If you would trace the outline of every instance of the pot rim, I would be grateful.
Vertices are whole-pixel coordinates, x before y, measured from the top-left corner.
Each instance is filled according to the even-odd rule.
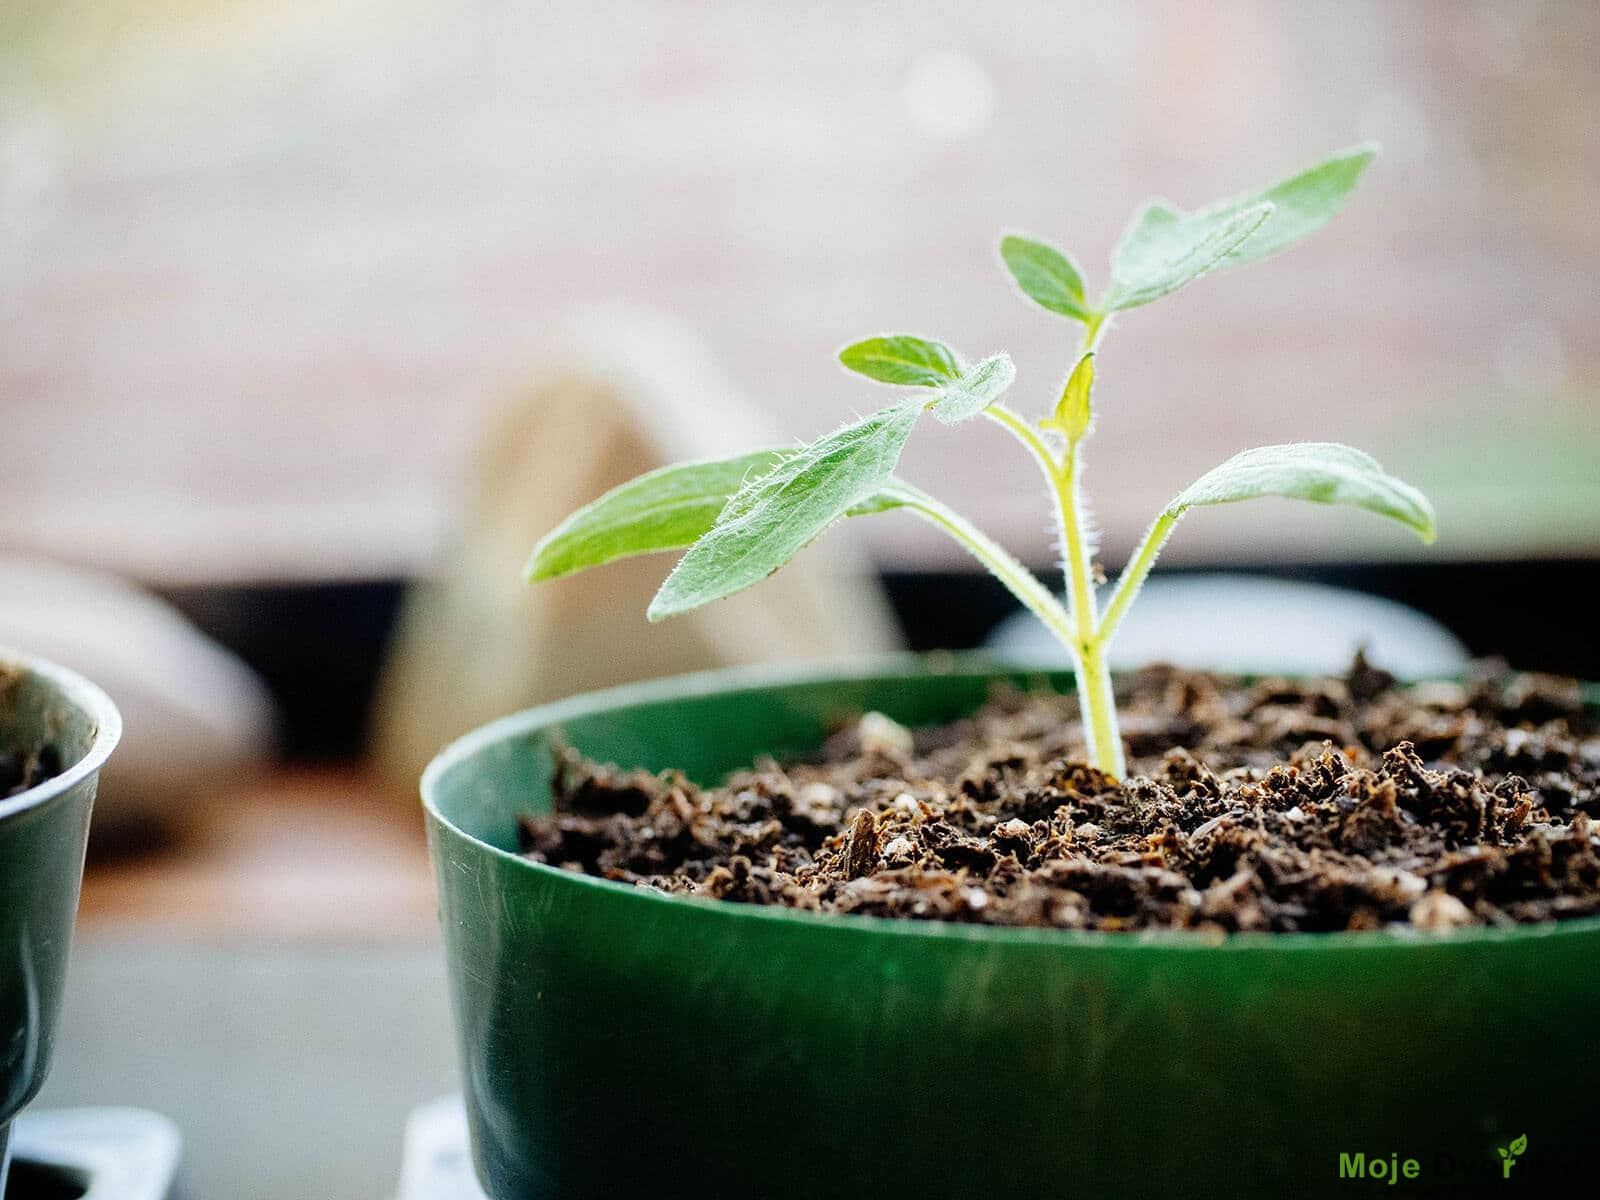
[[[55,686],[67,701],[83,709],[94,723],[95,731],[88,750],[61,773],[8,799],[0,800],[0,821],[41,806],[70,790],[102,768],[120,740],[123,729],[122,717],[114,702],[99,686],[75,671],[43,658],[0,645],[0,668],[11,668],[43,678]]]
[[[1183,930],[1101,931],[982,925],[813,911],[666,894],[653,889],[571,872],[501,849],[467,831],[443,814],[437,803],[440,781],[448,772],[489,747],[593,713],[718,693],[890,676],[980,674],[1027,676],[1068,675],[1072,672],[1010,662],[981,651],[906,653],[783,664],[758,664],[679,674],[586,692],[498,718],[453,740],[430,761],[421,778],[421,796],[427,819],[477,849],[562,886],[599,890],[603,895],[704,913],[705,918],[736,922],[771,922],[843,933],[888,935],[946,941],[1093,948],[1101,952],[1135,952],[1145,947],[1194,952],[1311,952],[1330,949],[1392,951],[1399,947],[1469,946],[1600,935],[1600,915],[1503,927],[1476,926],[1440,931],[1408,929],[1285,933],[1243,932],[1212,935]],[[1586,700],[1600,702],[1586,687]]]

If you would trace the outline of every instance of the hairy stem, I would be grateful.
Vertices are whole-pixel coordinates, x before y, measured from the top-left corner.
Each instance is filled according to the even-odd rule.
[[[1007,429],[1032,453],[1049,485],[1062,532],[1063,565],[1068,597],[1066,613],[1051,599],[1051,607],[1066,620],[1044,622],[1068,649],[1077,672],[1079,700],[1091,760],[1098,769],[1120,779],[1127,771],[1106,655],[1110,635],[1098,617],[1087,528],[1079,492],[1079,448],[1082,438],[1070,441],[1059,459],[1033,425],[1004,405],[995,404],[983,414]],[[1109,324],[1107,314],[1095,313],[1086,323],[1078,357],[1096,350]],[[1028,605],[1028,601],[1014,586],[1012,590]]]
[[[1095,642],[1080,653],[1079,701],[1087,736],[1091,761],[1096,768],[1119,781],[1126,776],[1126,760],[1121,737],[1110,672],[1103,643]]]
[[[1079,668],[1079,697],[1091,761],[1099,769],[1119,779],[1127,773],[1105,652],[1106,644],[1097,625],[1096,597],[1087,535],[1078,486],[1078,445],[1075,441],[1069,448],[1063,465],[1056,475],[1055,486],[1063,533],[1064,563],[1070,608],[1076,619],[1075,658]]]
[[[1071,619],[1050,590],[1018,560],[964,518],[921,490],[900,480],[884,491],[903,506],[942,530],[964,547],[982,564],[1063,643],[1072,649],[1074,632]]]
[[[1053,481],[1063,536],[1063,563],[1071,610],[1075,617],[1077,642],[1074,656],[1078,666],[1080,706],[1091,760],[1096,767],[1119,780],[1126,774],[1126,764],[1106,654],[1107,641],[1097,618],[1096,592],[1085,516],[1080,497],[1080,448],[1083,438],[1071,440]],[[1077,357],[1096,351],[1109,325],[1107,313],[1095,312],[1087,319]]]
[[[1062,534],[1063,567],[1068,597],[1067,622],[1060,626],[1045,622],[1068,649],[1077,672],[1079,700],[1091,762],[1102,771],[1120,779],[1127,771],[1106,656],[1107,638],[1098,619],[1087,528],[1079,492],[1079,448],[1082,439],[1069,441],[1064,455],[1059,458],[1031,424],[1010,409],[996,403],[984,414],[1010,431],[1032,454],[1049,484]],[[1109,322],[1106,314],[1096,312],[1086,323],[1078,357],[1096,350]]]

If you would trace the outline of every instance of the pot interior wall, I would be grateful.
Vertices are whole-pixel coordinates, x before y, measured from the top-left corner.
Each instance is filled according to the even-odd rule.
[[[10,753],[27,753],[47,744],[54,745],[60,755],[62,769],[69,768],[89,752],[99,728],[88,711],[65,695],[58,683],[36,672],[0,663],[0,749]]]

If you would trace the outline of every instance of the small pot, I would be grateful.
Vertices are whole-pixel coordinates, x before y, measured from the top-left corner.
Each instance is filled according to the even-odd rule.
[[[0,747],[13,752],[50,744],[58,750],[63,766],[62,773],[0,803],[0,1190],[3,1194],[11,1120],[42,1086],[49,1065],[78,902],[90,815],[99,773],[120,737],[122,721],[114,705],[99,688],[67,669],[0,648]]]
[[[1360,1154],[1364,1179],[1382,1183],[1393,1162],[1401,1181],[1501,1181],[1501,1149],[1525,1134],[1521,1179],[1565,1169],[1560,1195],[1597,1179],[1586,1136],[1600,1051],[1591,1029],[1600,993],[1600,919],[1461,932],[1261,935],[1112,934],[898,922],[675,897],[536,864],[517,856],[517,814],[548,805],[556,741],[624,767],[679,768],[707,783],[759,756],[814,750],[834,722],[871,708],[911,725],[954,719],[977,708],[1000,679],[1070,688],[1070,675],[1030,676],[944,657],[832,673],[724,672],[621,688],[536,709],[482,728],[442,752],[422,778],[474,1155],[481,1183],[495,1200],[677,1194],[740,1196],[1269,1196],[1338,1194]]]

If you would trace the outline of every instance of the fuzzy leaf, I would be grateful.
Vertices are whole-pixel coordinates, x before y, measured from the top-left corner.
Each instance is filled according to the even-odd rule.
[[[629,556],[688,547],[711,528],[730,497],[749,480],[768,472],[788,451],[766,450],[727,459],[682,463],[650,471],[616,487],[570,516],[538,542],[523,571],[528,582],[552,579]]]
[[[839,360],[846,368],[882,383],[906,386],[939,387],[959,379],[963,373],[958,357],[949,347],[940,342],[911,335],[888,335],[864,340],[845,347],[839,354]]]
[[[946,424],[954,424],[976,416],[1001,396],[1014,381],[1016,369],[1008,354],[1000,353],[986,358],[942,389],[939,398],[931,404],[930,409],[935,418]]]
[[[1013,235],[1002,238],[1000,249],[1002,258],[1016,284],[1024,295],[1046,310],[1082,321],[1088,320],[1089,316],[1081,274],[1068,256],[1050,245]]]
[[[1365,170],[1377,153],[1376,145],[1364,144],[1341,152],[1292,177],[1254,193],[1211,206],[1207,211],[1240,209],[1264,202],[1273,206],[1269,220],[1227,257],[1227,267],[1260,260],[1315,232],[1332,219],[1353,192]]]
[[[1116,247],[1113,257],[1113,281],[1103,306],[1109,312],[1141,306],[1170,293],[1219,266],[1264,224],[1273,210],[1268,202],[1234,210],[1183,214],[1157,201],[1143,208]]]
[[[1436,530],[1434,511],[1425,496],[1409,485],[1385,473],[1376,460],[1361,451],[1337,443],[1295,443],[1244,450],[1191,484],[1166,507],[1165,514],[1176,518],[1191,507],[1272,496],[1357,506],[1397,520],[1415,530],[1424,542],[1433,542]]]
[[[1378,149],[1369,143],[1342,151],[1295,175],[1270,186],[1187,213],[1160,202],[1150,202],[1135,219],[1113,253],[1113,285],[1105,303],[1108,310],[1133,307],[1159,297],[1206,272],[1260,260],[1315,232],[1333,218],[1354,190]],[[1210,253],[1229,240],[1228,231],[1238,231],[1250,214],[1266,205],[1269,215],[1249,228],[1218,256]],[[1163,278],[1175,281],[1168,286],[1158,284]]]
[[[754,585],[776,571],[832,523],[872,500],[889,478],[922,408],[908,404],[887,408],[825,436],[786,457],[767,474],[746,484],[728,501],[712,528],[691,546],[658,591],[646,614],[654,621],[686,612]]]
[[[1527,1147],[1527,1139],[1526,1135],[1521,1135],[1512,1142],[1510,1148],[1510,1155],[1514,1157],[1522,1155],[1525,1151]]]

